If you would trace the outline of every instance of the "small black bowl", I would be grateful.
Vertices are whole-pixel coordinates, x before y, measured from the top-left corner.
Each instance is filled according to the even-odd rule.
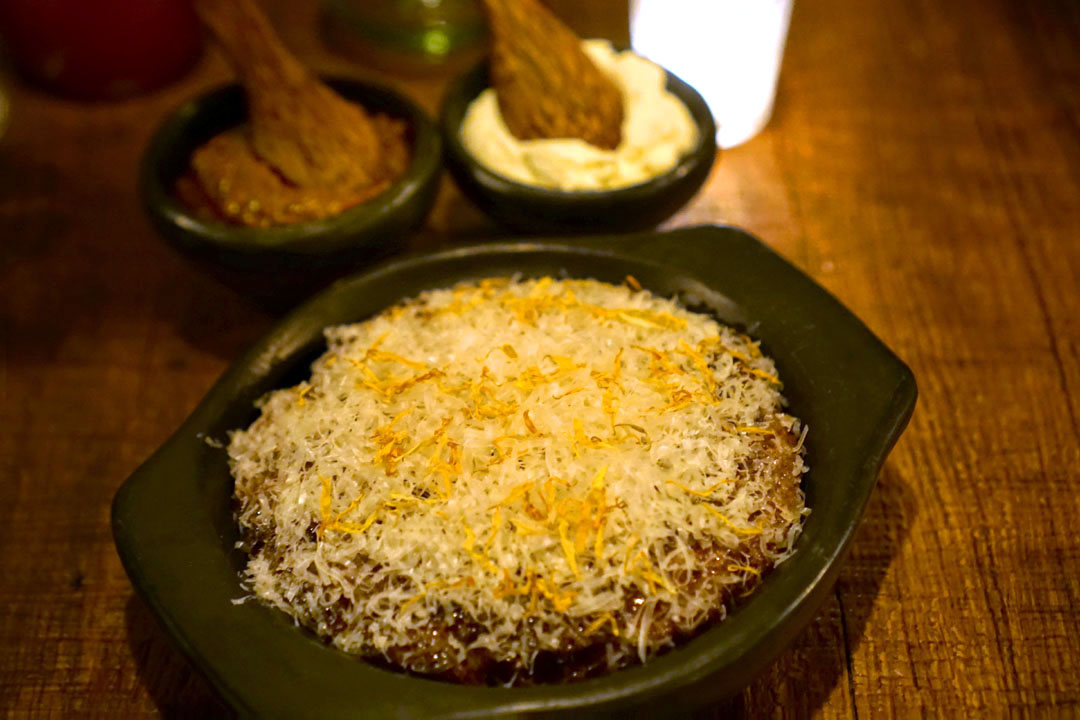
[[[359,80],[336,78],[326,82],[345,99],[358,103],[371,113],[381,113],[406,121],[411,147],[411,162],[402,177],[376,197],[340,213],[319,220],[269,228],[253,228],[202,220],[178,199],[173,189],[178,178],[188,170],[192,152],[211,138],[247,120],[247,105],[242,87],[233,83],[190,100],[169,116],[153,136],[143,156],[139,179],[139,195],[154,225],[176,248],[198,259],[238,273],[266,274],[285,271],[302,275],[340,269],[384,255],[400,247],[403,240],[424,221],[434,201],[441,169],[441,141],[433,121],[413,102],[391,90]]]
[[[444,96],[439,121],[444,143],[446,165],[459,187],[478,206],[500,224],[525,233],[558,233],[632,231],[650,228],[665,220],[686,204],[706,180],[717,154],[715,122],[703,98],[690,86],[668,71],[666,88],[686,105],[698,129],[698,143],[673,169],[651,180],[623,188],[601,191],[565,191],[538,187],[511,180],[484,167],[470,154],[461,141],[460,128],[470,103],[489,85],[488,63],[484,60],[453,83]]]

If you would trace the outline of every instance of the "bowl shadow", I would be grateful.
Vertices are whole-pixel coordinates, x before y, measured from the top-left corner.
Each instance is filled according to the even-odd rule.
[[[135,663],[139,684],[145,688],[162,717],[168,720],[185,720],[189,718],[236,718],[235,713],[221,700],[213,689],[177,650],[144,603],[137,595],[131,594],[125,608],[125,623],[128,645]]]
[[[847,695],[839,704],[853,712],[856,701],[853,673],[853,658],[863,636],[867,622],[880,594],[883,581],[893,561],[905,543],[918,510],[912,492],[890,463],[883,469],[831,596],[815,619],[777,660],[742,693],[721,705],[696,714],[694,720],[716,720],[732,718],[754,718],[772,715],[781,707],[785,717],[817,717],[837,692]]]

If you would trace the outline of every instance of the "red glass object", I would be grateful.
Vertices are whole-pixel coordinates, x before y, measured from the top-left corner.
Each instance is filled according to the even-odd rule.
[[[28,78],[59,94],[82,99],[109,99],[125,97],[160,87],[184,73],[199,56],[201,48],[200,26],[188,0],[0,0],[0,32],[17,69]]]

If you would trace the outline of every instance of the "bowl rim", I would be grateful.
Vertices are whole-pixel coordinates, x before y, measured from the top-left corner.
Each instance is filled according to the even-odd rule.
[[[489,193],[516,197],[538,203],[585,208],[595,204],[606,204],[614,200],[627,201],[663,194],[682,180],[696,167],[704,163],[713,165],[721,152],[716,142],[715,121],[704,98],[690,85],[666,68],[661,67],[666,76],[666,88],[685,105],[697,127],[698,137],[693,147],[669,170],[645,181],[618,188],[602,190],[565,190],[531,185],[504,176],[486,167],[468,151],[461,139],[460,127],[471,103],[488,87],[489,58],[483,58],[456,78],[444,93],[438,119],[446,154],[453,164]],[[472,85],[479,85],[475,93],[471,91]]]
[[[441,170],[442,141],[435,122],[415,101],[389,86],[362,78],[339,75],[325,75],[319,77],[345,99],[365,105],[369,101],[379,106],[376,110],[406,121],[413,139],[409,163],[404,173],[381,193],[355,206],[324,218],[286,225],[256,228],[202,220],[194,215],[175,195],[161,163],[173,153],[175,144],[183,139],[194,121],[238,98],[246,105],[242,86],[236,81],[215,86],[187,100],[165,117],[154,132],[141,157],[138,183],[142,204],[155,222],[180,229],[198,246],[216,248],[243,255],[277,252],[295,255],[321,255],[351,247],[355,244],[355,235],[375,226],[407,205]]]
[[[829,483],[845,483],[836,526],[823,527],[820,537],[807,545],[805,532],[792,559],[773,572],[753,598],[691,642],[646,664],[574,684],[511,689],[461,686],[384,671],[308,638],[301,649],[320,661],[331,652],[334,664],[348,660],[350,677],[357,677],[342,697],[363,698],[372,717],[381,717],[405,697],[404,716],[485,717],[516,713],[608,714],[637,703],[688,702],[704,693],[734,692],[767,665],[810,619],[829,592],[885,458],[908,423],[918,391],[911,370],[828,292],[750,235],[735,228],[710,226],[669,231],[583,238],[570,243],[556,239],[470,246],[393,261],[339,282],[289,315],[231,366],[176,433],[121,486],[113,502],[113,532],[119,554],[133,584],[179,646],[229,702],[244,714],[288,715],[277,705],[284,693],[305,691],[281,688],[271,682],[261,682],[257,693],[237,689],[237,673],[245,672],[206,654],[207,632],[214,638],[226,635],[225,628],[188,628],[176,618],[181,609],[161,588],[181,581],[154,564],[155,534],[173,532],[135,511],[147,505],[149,491],[196,492],[163,479],[161,469],[194,446],[207,453],[202,434],[233,404],[265,383],[275,386],[286,366],[311,347],[311,339],[351,302],[373,292],[399,292],[402,275],[492,258],[519,261],[548,255],[599,264],[625,260],[650,272],[679,271],[701,285],[693,290],[709,296],[708,273],[726,259],[755,264],[787,282],[782,296],[787,304],[807,299],[819,305],[812,317],[831,321],[874,365],[873,379],[886,379],[870,416],[857,418],[863,430],[858,443],[849,448],[844,477],[828,479]],[[363,714],[357,705],[339,706],[340,699],[323,697],[322,712],[343,716]],[[752,606],[769,621],[735,620]],[[753,283],[753,279],[730,269],[729,285]],[[265,619],[256,623],[261,634],[273,635]],[[721,247],[725,253],[699,256],[701,250]],[[316,667],[303,682],[321,682]],[[197,532],[188,527],[196,518],[184,517],[183,533]],[[724,303],[727,291],[721,288],[715,302]]]

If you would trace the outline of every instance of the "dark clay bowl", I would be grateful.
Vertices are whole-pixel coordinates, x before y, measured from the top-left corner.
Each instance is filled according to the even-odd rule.
[[[343,97],[364,106],[369,112],[380,112],[406,121],[411,142],[411,162],[404,175],[381,194],[359,205],[324,219],[271,228],[251,228],[202,220],[174,196],[176,179],[188,169],[190,154],[210,138],[247,120],[243,89],[234,84],[210,91],[184,104],[164,121],[149,143],[142,160],[138,185],[142,201],[155,227],[177,248],[196,258],[243,273],[277,272],[303,273],[350,266],[392,252],[424,220],[434,201],[441,167],[441,141],[432,120],[413,102],[389,89],[354,79],[327,79],[328,84]]]
[[[396,718],[593,717],[679,717],[737,694],[808,624],[828,595],[885,457],[903,430],[915,405],[916,385],[910,370],[836,299],[754,238],[735,228],[701,227],[670,232],[484,245],[399,260],[341,281],[288,316],[231,367],[177,432],[125,482],[116,495],[112,514],[115,543],[133,584],[179,647],[242,717]],[[808,423],[807,460],[810,469],[802,482],[811,511],[792,557],[767,576],[760,588],[721,623],[647,664],[577,683],[526,688],[469,687],[399,674],[327,646],[280,612],[256,602],[232,603],[247,594],[238,577],[245,558],[235,548],[238,532],[229,507],[233,486],[222,442],[230,430],[246,426],[256,417],[255,401],[269,390],[290,386],[309,376],[311,361],[325,350],[324,327],[360,321],[421,291],[469,280],[516,273],[531,277],[562,274],[617,283],[632,273],[644,287],[752,333],[776,362],[792,412]]]
[[[566,191],[535,187],[509,179],[484,167],[467,150],[461,141],[460,128],[469,105],[488,85],[488,62],[482,62],[454,82],[444,96],[439,121],[444,143],[446,164],[457,184],[474,203],[501,225],[526,233],[560,233],[631,231],[653,227],[669,217],[686,204],[706,180],[717,154],[715,122],[703,98],[691,87],[671,73],[667,72],[667,88],[686,105],[698,128],[698,143],[672,170],[649,181],[619,189],[602,191]]]

